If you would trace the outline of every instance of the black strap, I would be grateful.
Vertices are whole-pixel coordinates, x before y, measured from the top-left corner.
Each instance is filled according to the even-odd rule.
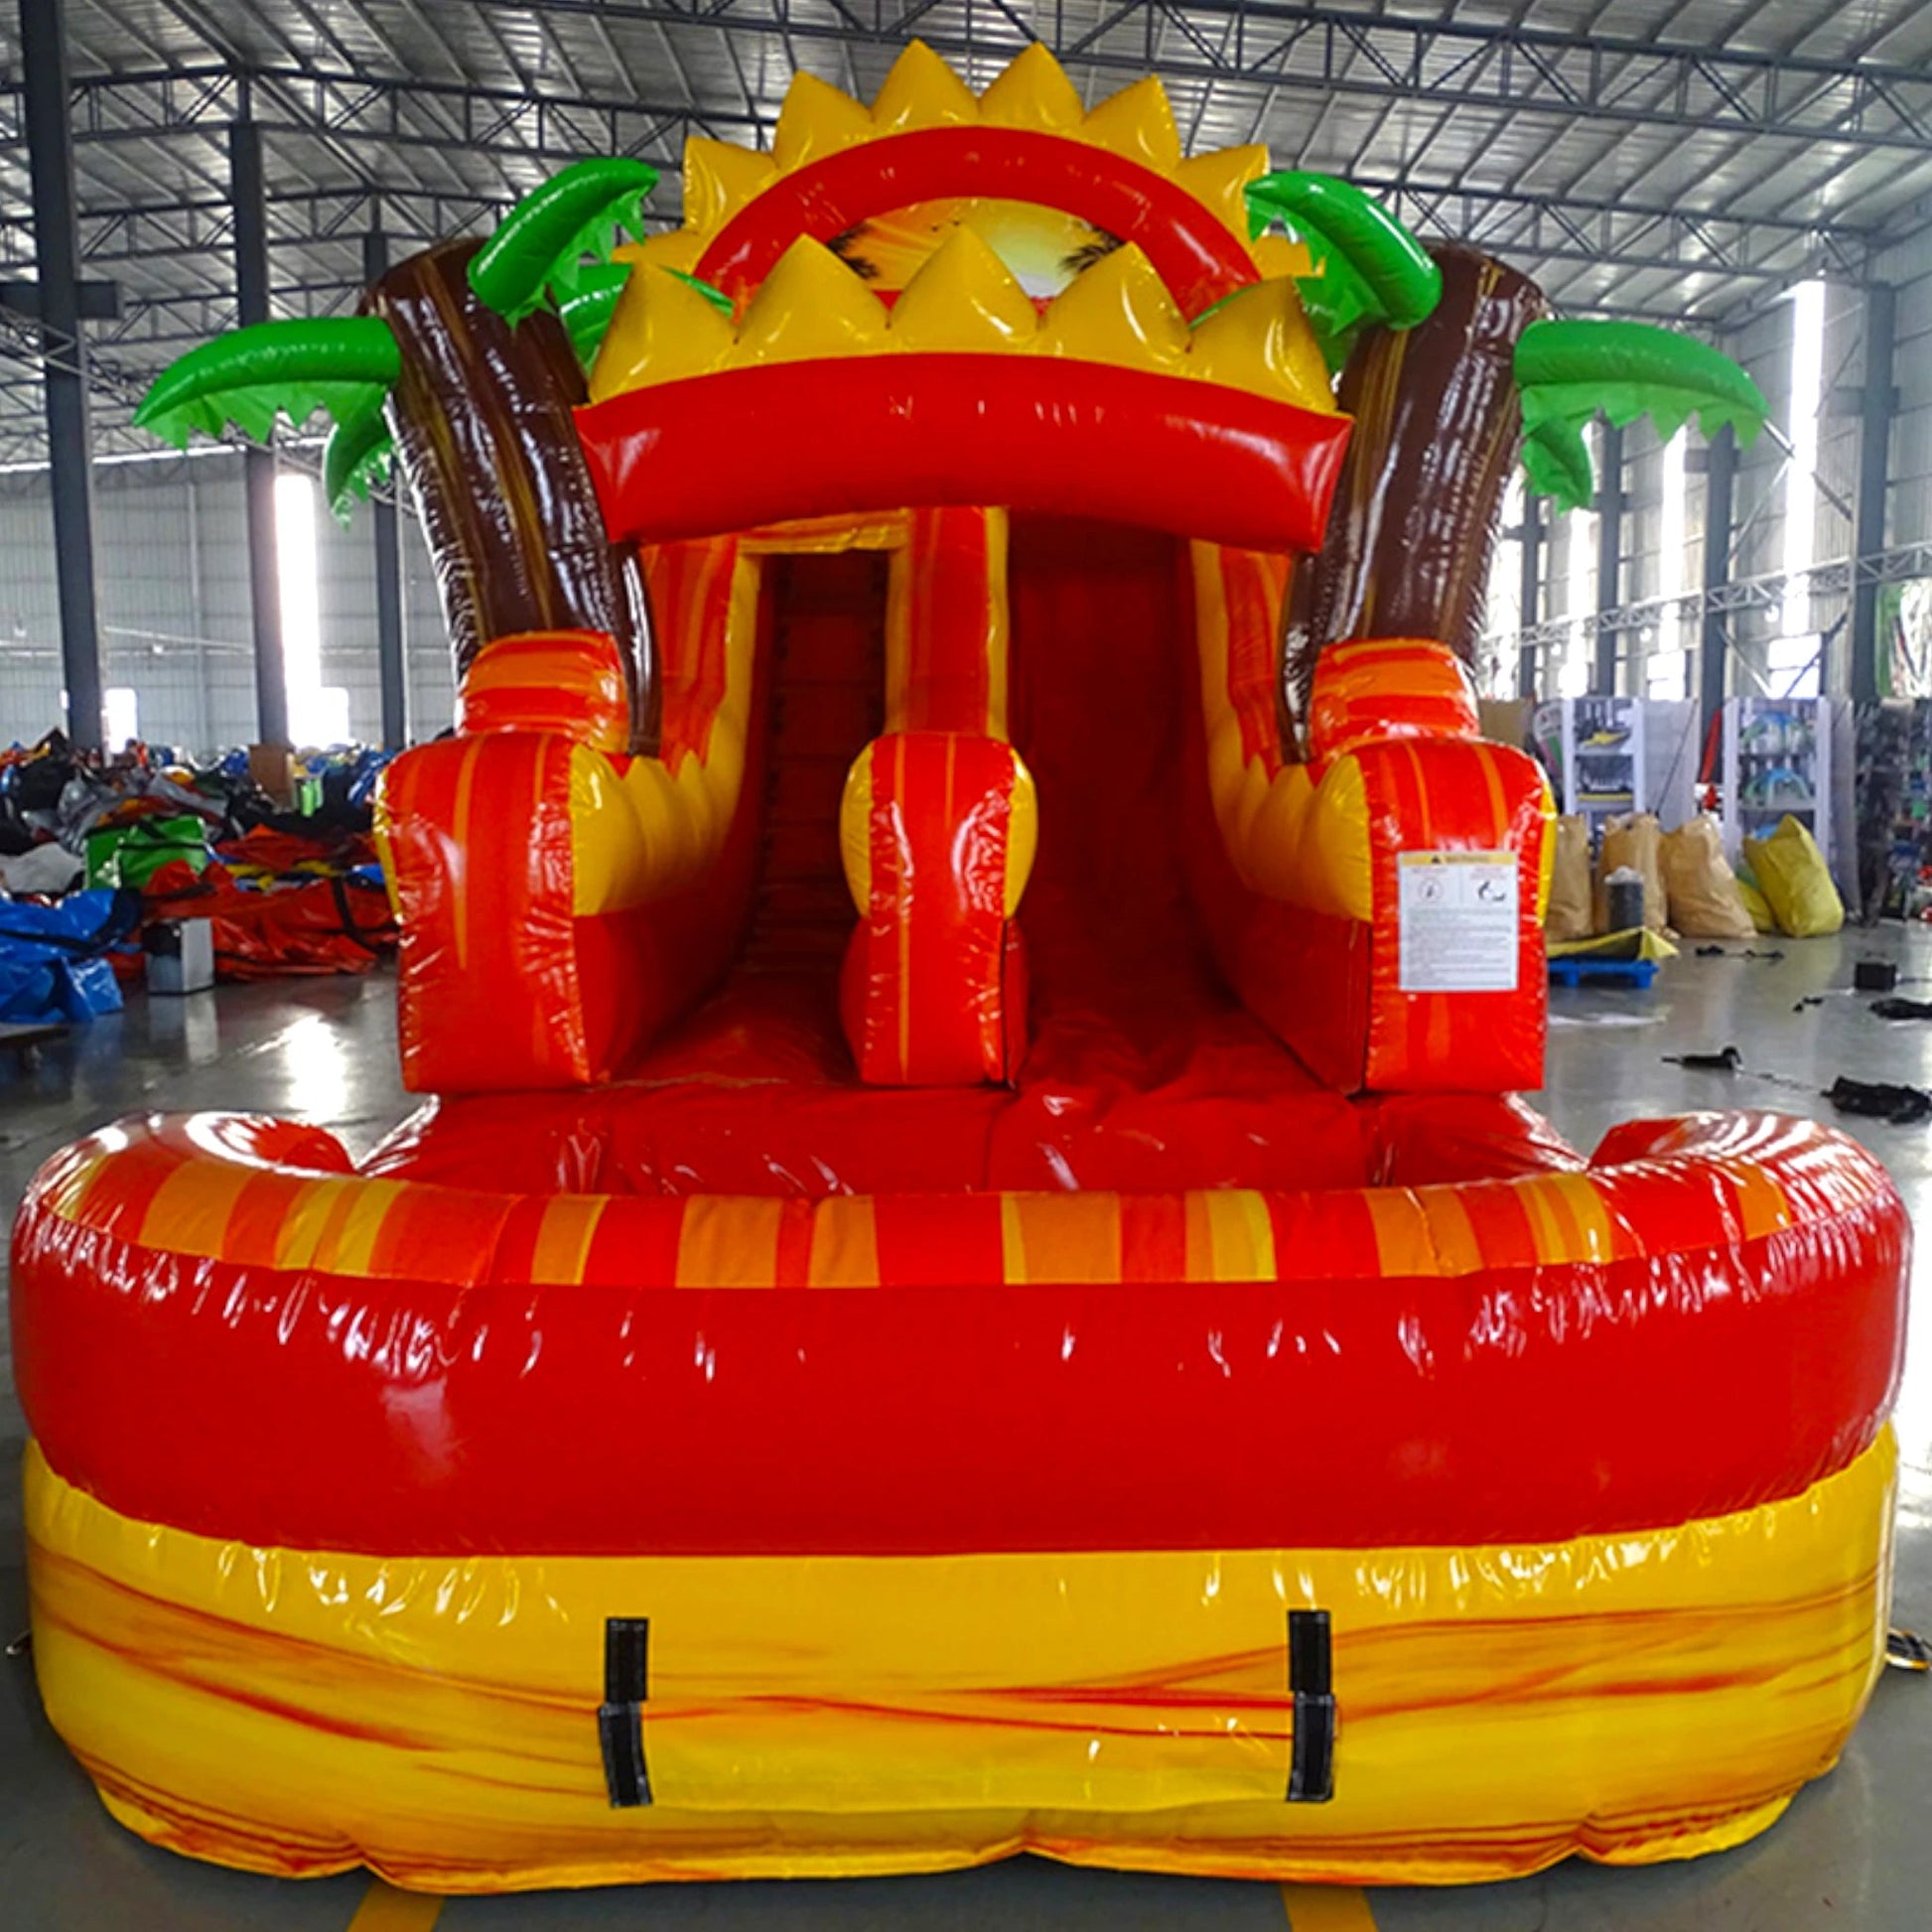
[[[381,933],[363,929],[357,922],[348,897],[346,882],[339,875],[330,875],[328,880],[345,935],[373,955],[379,955],[386,941]]]
[[[1326,1803],[1333,1798],[1333,1760],[1336,1725],[1336,1705],[1331,1686],[1331,1639],[1329,1613],[1324,1610],[1292,1610],[1288,1612],[1289,1684],[1293,1705],[1293,1731],[1287,1801],[1293,1803]]]
[[[652,1802],[643,1747],[641,1721],[648,1685],[648,1618],[609,1618],[605,1629],[605,1700],[598,1713],[599,1733],[610,1804],[617,1809],[648,1806]]]

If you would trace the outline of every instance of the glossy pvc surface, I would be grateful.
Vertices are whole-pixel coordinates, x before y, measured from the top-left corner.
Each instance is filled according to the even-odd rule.
[[[379,819],[402,931],[401,1040],[408,1083],[438,1097],[357,1169],[326,1133],[224,1114],[129,1119],[48,1162],[15,1224],[12,1351],[26,1408],[35,1657],[49,1712],[118,1818],[162,1845],[275,1873],[376,1867],[442,1890],[739,1874],[928,1869],[1016,1854],[1232,1875],[1444,1880],[1715,1851],[1758,1832],[1841,1748],[1882,1656],[1907,1226],[1883,1168],[1836,1132],[1751,1113],[1620,1126],[1586,1163],[1507,1091],[1541,1081],[1547,788],[1521,754],[1480,741],[1457,657],[1515,426],[1504,340],[1538,299],[1492,264],[1451,261],[1440,314],[1402,336],[1368,334],[1347,378],[1371,428],[1323,537],[1347,437],[1289,282],[1264,282],[1192,328],[1182,302],[1252,280],[1263,259],[1226,219],[1266,157],[1247,149],[1185,163],[1158,82],[1085,112],[1047,54],[1027,55],[979,101],[925,49],[906,50],[872,110],[800,75],[766,156],[697,148],[687,229],[640,244],[579,447],[559,430],[580,391],[555,323],[472,317],[460,250],[435,250],[376,296],[404,350],[395,426],[431,528],[464,664],[462,732],[390,764]],[[899,277],[891,317],[830,244],[867,211],[960,190],[1052,200],[1121,233],[1041,314],[963,221]],[[1518,893],[1469,986],[1404,986],[1399,864],[1486,854]],[[648,1621],[648,1673],[606,1672],[610,1619]],[[697,265],[745,296],[735,324],[673,270]],[[1334,1750],[1311,1787],[1290,1767],[1318,1746],[1333,1697]],[[651,1791],[633,1808],[613,1767],[635,1747]]]
[[[1529,1872],[1573,1853],[1621,1863],[1686,1857],[1739,1843],[1774,1821],[1799,1783],[1828,1769],[1863,1705],[1882,1655],[1893,1451],[1888,1434],[1842,1473],[1785,1502],[1649,1532],[1523,1546],[914,1558],[380,1558],[213,1541],[117,1515],[29,1456],[28,1520],[38,1668],[49,1711],[123,1823],[170,1848],[270,1872],[304,1875],[368,1863],[395,1881],[444,1893],[534,1885],[945,1869],[1031,1851],[1070,1862],[1247,1877],[1445,1882]],[[1328,1608],[1340,1728],[1330,1802],[1284,1803],[1291,1731],[1285,1612]],[[604,1616],[649,1614],[651,1681],[636,1722],[654,1802],[612,1810],[598,1753]]]
[[[937,733],[892,734],[873,742],[851,768],[841,806],[843,865],[860,917],[846,958],[841,994],[844,1028],[858,1077],[870,1085],[958,1085],[1011,1079],[1024,1057],[1027,1000],[1023,942],[1015,918],[1033,862],[1037,812],[1035,783],[1010,747],[989,737]]]
[[[555,731],[606,753],[625,753],[630,742],[630,703],[620,658],[610,638],[599,632],[526,633],[491,640],[463,678],[458,701],[458,731],[470,736],[498,731]]]
[[[1523,329],[1548,312],[1542,291],[1526,277],[1469,248],[1446,247],[1435,251],[1444,276],[1444,296],[1430,319],[1406,332],[1366,330],[1344,369],[1337,396],[1358,422],[1323,544],[1296,581],[1284,669],[1292,706],[1303,716],[1318,657],[1328,645],[1363,636],[1434,637],[1472,663],[1501,504],[1515,460],[1520,424],[1512,365],[1514,345]]]
[[[571,408],[584,398],[584,380],[561,325],[545,313],[512,328],[477,301],[467,277],[478,243],[458,240],[427,251],[392,269],[370,293],[369,305],[404,348],[402,375],[388,401],[388,414],[431,556],[459,679],[484,644],[503,635],[588,628],[617,638],[641,743],[652,729],[649,623],[635,551],[611,542],[580,450],[570,434]]]
[[[1222,969],[1247,1006],[1279,1034],[1321,1081],[1344,1091],[1497,1091],[1541,1085],[1547,1002],[1542,909],[1547,891],[1551,802],[1542,773],[1521,751],[1479,738],[1468,677],[1444,644],[1407,638],[1354,641],[1325,653],[1317,673],[1307,761],[1288,758],[1278,716],[1283,579],[1262,557],[1193,544],[1188,568],[1199,663],[1198,704],[1206,757],[1184,765],[1190,820],[1189,860],[1195,894]],[[1488,854],[1516,865],[1516,956],[1513,988],[1475,992],[1416,991],[1402,985],[1399,865],[1407,852]]]
[[[1348,433],[1348,420],[1193,378],[1063,358],[909,352],[887,356],[772,363],[652,385],[580,410],[577,421],[612,535],[639,542],[708,535],[787,518],[891,509],[900,504],[985,504],[1098,518],[1267,549],[1306,550],[1318,541]],[[719,444],[759,448],[759,463],[716,463]]]
[[[1193,317],[1257,279],[1253,256],[1222,219],[1172,178],[1091,143],[1026,128],[962,127],[916,129],[890,141],[869,141],[797,168],[748,205],[711,240],[695,273],[737,299],[758,287],[798,234],[829,242],[871,216],[961,196],[1025,202],[1059,208],[1145,250],[1184,316]]]
[[[874,1552],[1538,1542],[1714,1515],[1802,1490],[1868,1447],[1888,1407],[1900,1360],[1903,1213],[1881,1170],[1852,1144],[1814,1126],[1715,1117],[1618,1136],[1589,1174],[1326,1194],[1035,1195],[787,1199],[532,1197],[294,1173],[260,1160],[291,1132],[216,1121],[123,1126],[57,1159],[31,1192],[15,1242],[15,1350],[29,1420],[55,1467],[124,1513],[258,1542],[394,1552]],[[1309,1442],[1321,1444],[1323,1482],[1294,1479]]]

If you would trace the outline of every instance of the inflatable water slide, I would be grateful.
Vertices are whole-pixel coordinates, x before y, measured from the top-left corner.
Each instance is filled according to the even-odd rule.
[[[1577,1855],[1621,1863],[1693,1856],[1756,1834],[1839,1755],[1883,1658],[1907,1223],[1882,1168],[1830,1129],[1755,1113],[1628,1123],[1585,1157],[1516,1096],[1543,1083],[1548,790],[1528,757],[1480,737],[1468,665],[1500,498],[1520,449],[1539,487],[1587,491],[1579,424],[1597,408],[1749,424],[1761,406],[1741,372],[1687,338],[1553,317],[1525,278],[1467,247],[1427,248],[1351,187],[1240,148],[1186,158],[1158,80],[1087,107],[1039,47],[978,93],[915,45],[869,106],[800,75],[766,154],[693,140],[679,225],[637,240],[641,163],[580,163],[478,243],[444,243],[391,271],[352,319],[270,325],[198,349],[158,382],[144,419],[170,434],[331,409],[331,483],[346,501],[395,464],[433,544],[462,677],[457,728],[388,767],[379,826],[400,930],[400,1052],[421,1110],[360,1160],[320,1128],[244,1115],[148,1115],[101,1129],[49,1163],[19,1212],[12,1269],[37,1670],[50,1717],[121,1823],[178,1852],[281,1875],[369,1867],[431,1890],[944,1868],[1020,1854],[1166,1871],[1377,1882],[1492,1879]]]

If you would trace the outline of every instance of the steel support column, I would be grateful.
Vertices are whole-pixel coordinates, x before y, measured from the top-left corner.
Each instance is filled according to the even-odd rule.
[[[382,743],[386,749],[399,750],[408,743],[408,698],[403,625],[399,516],[392,494],[374,497],[369,505],[371,513]],[[374,284],[389,268],[387,236],[380,228],[372,228],[362,236],[362,269],[365,286]]]
[[[1722,707],[1726,694],[1726,660],[1729,648],[1725,614],[1713,597],[1729,583],[1736,449],[1734,433],[1727,425],[1710,440],[1706,454],[1706,493],[1703,586],[1706,597],[1701,638],[1698,697],[1705,732]]]
[[[277,461],[273,451],[251,447],[243,455],[259,742],[286,747],[290,737],[275,515]],[[245,326],[267,322],[269,278],[261,136],[259,128],[244,119],[229,127],[229,144],[238,323]]]
[[[103,742],[102,679],[94,566],[90,429],[85,357],[79,311],[78,251],[68,62],[61,0],[20,0],[25,122],[30,162],[43,360],[42,367],[68,736],[77,745],[95,749]]]
[[[1598,426],[1599,485],[1597,509],[1598,546],[1595,606],[1599,615],[1619,608],[1622,547],[1623,470],[1623,430],[1605,421]],[[1597,629],[1591,692],[1610,696],[1617,691],[1618,630],[1606,624]]]
[[[1864,373],[1861,406],[1861,450],[1855,524],[1855,558],[1875,557],[1885,548],[1889,479],[1890,430],[1893,411],[1893,370],[1895,328],[1895,291],[1890,284],[1871,283],[1864,290]],[[1855,569],[1851,647],[1851,691],[1855,702],[1872,702],[1879,696],[1877,620],[1879,583]]]
[[[1541,621],[1542,565],[1544,536],[1543,498],[1524,488],[1521,554],[1519,630],[1526,636],[1519,649],[1519,697],[1527,699],[1540,695],[1538,688],[1541,672],[1539,647],[1527,637]]]

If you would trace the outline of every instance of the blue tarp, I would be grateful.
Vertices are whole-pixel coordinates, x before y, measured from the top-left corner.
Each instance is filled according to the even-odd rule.
[[[139,893],[92,890],[71,893],[54,906],[0,898],[0,1023],[41,1024],[86,1020],[121,1009],[122,1000],[106,953],[136,930],[142,909]]]

